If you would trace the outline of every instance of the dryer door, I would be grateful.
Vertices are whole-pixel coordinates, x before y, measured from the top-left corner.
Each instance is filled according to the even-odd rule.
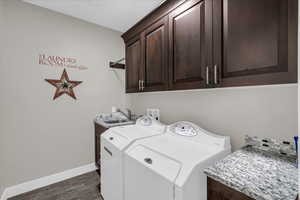
[[[147,148],[142,146],[136,146],[127,150],[125,155],[124,164],[124,171],[125,200],[174,200],[174,182],[180,170],[181,166],[177,161],[170,159]]]

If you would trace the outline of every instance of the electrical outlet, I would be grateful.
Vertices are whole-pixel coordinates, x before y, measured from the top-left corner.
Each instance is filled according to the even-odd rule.
[[[158,109],[147,109],[147,116],[151,117],[157,120],[158,121],[160,121],[160,110]]]

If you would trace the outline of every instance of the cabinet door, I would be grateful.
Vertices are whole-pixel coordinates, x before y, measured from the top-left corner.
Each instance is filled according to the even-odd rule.
[[[169,18],[165,17],[148,28],[143,34],[143,42],[144,42],[143,46],[145,63],[144,70],[142,70],[143,84],[143,91],[151,91],[166,90],[168,87],[168,45],[168,19]]]
[[[136,37],[130,40],[126,43],[126,92],[129,93],[134,92],[138,92],[140,87],[139,82],[140,84],[140,79],[141,67],[143,66],[142,49],[142,43],[140,37],[141,36],[136,36]]]
[[[100,140],[101,142],[101,135],[108,129],[100,125],[95,122],[94,124],[95,130],[95,162],[97,167],[100,168],[100,160],[101,156],[100,152],[101,146]]]
[[[169,44],[170,50],[169,63],[170,61],[169,80],[170,89],[185,89],[202,88],[207,87],[208,80],[207,77],[209,70],[207,67],[211,65],[212,49],[212,0],[191,0],[174,10],[169,16],[169,34],[170,40]]]
[[[207,182],[208,200],[254,200],[254,199],[247,196],[218,182],[208,177]]]
[[[214,0],[213,10],[214,38],[214,49],[215,73],[216,81],[221,87],[232,86],[255,85],[269,84],[286,83],[297,82],[297,0]]]

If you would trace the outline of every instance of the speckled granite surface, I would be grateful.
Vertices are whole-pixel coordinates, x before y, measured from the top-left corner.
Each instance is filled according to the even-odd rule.
[[[217,163],[213,166],[205,170],[206,174],[213,179],[222,183],[257,200],[295,200],[298,192],[298,170],[295,166],[295,158],[288,157],[290,158],[267,152],[247,146],[233,153]]]

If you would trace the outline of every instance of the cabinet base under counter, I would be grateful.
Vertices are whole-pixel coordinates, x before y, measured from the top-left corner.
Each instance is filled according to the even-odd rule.
[[[208,185],[208,200],[254,200],[254,199],[247,196],[246,195],[239,192],[213,179],[208,177],[207,183]]]
[[[109,129],[105,127],[95,122],[94,121],[95,133],[95,137],[94,135],[95,139],[94,138],[95,142],[95,161],[97,169],[97,172],[100,176],[100,164],[101,152],[100,154],[101,146],[101,135],[107,130]]]
[[[207,183],[208,185],[208,200],[256,200],[254,199],[249,197],[244,194],[233,189],[213,179],[208,177]],[[294,200],[298,200],[298,196],[297,198]]]

